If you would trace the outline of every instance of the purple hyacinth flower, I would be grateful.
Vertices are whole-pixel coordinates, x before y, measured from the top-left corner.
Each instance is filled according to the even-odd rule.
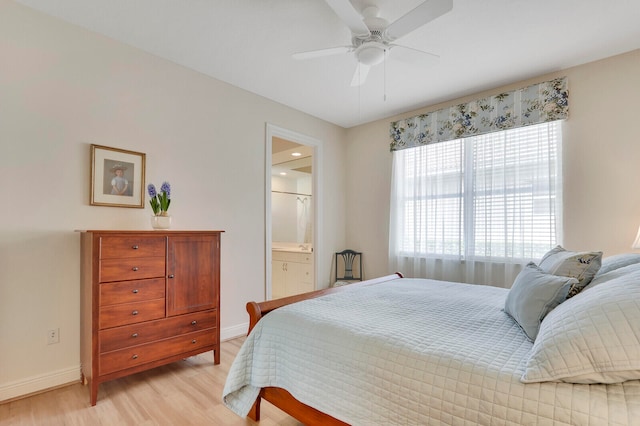
[[[170,188],[170,184],[167,182],[163,182],[160,189],[161,189],[161,191],[166,193],[167,194],[167,198],[170,198],[170,193],[171,189]]]

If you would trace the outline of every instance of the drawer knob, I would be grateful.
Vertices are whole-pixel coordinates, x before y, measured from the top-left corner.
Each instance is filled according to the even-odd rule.
[[[132,359],[137,359],[138,357],[137,353],[136,355],[135,353],[132,357]]]
[[[168,274],[168,278],[174,278],[175,275],[174,274],[170,274],[169,276]]]
[[[132,269],[133,271],[137,271],[140,269],[137,267],[133,267]]]
[[[191,343],[194,344],[196,343],[196,339],[193,339]]]
[[[138,245],[134,245],[133,244],[132,249],[136,250],[140,247]]]
[[[132,293],[136,294],[140,291],[138,289],[134,289],[133,288]]]
[[[195,321],[194,319],[191,323],[191,325],[196,325],[197,323],[196,319]]]
[[[138,337],[138,333],[133,333],[131,337],[133,338],[137,338]]]
[[[136,310],[135,309],[132,313],[133,316],[138,315],[138,311]]]

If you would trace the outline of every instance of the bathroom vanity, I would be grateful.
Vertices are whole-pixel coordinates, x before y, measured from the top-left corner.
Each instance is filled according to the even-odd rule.
[[[310,244],[287,243],[274,243],[272,247],[272,298],[279,298],[302,293],[314,290],[314,269],[312,248]]]

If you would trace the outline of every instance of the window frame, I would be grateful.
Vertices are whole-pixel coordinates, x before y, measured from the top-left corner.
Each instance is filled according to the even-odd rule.
[[[404,216],[402,237],[398,237],[398,255],[402,256],[444,259],[467,259],[476,261],[509,260],[521,262],[537,258],[559,243],[561,234],[562,191],[561,186],[561,157],[562,127],[559,121],[512,129],[485,135],[463,138],[407,149],[407,151],[437,149],[442,148],[442,144],[452,143],[459,144],[461,165],[455,172],[451,172],[453,177],[461,180],[459,192],[440,193],[431,195],[425,194],[419,197],[406,197],[402,200]],[[551,143],[553,150],[549,155],[548,167],[554,171],[550,178],[554,182],[555,188],[547,189],[544,195],[554,206],[544,214],[545,228],[549,229],[549,233],[536,239],[535,234],[538,229],[532,229],[532,246],[538,241],[549,241],[540,244],[540,248],[531,250],[532,255],[526,256],[526,244],[521,244],[517,254],[505,244],[501,253],[497,255],[479,252],[477,248],[479,241],[487,247],[486,240],[480,240],[476,233],[478,225],[475,214],[479,191],[475,190],[478,169],[468,169],[474,163],[474,150],[476,144],[485,143],[484,139],[495,137],[508,138],[513,132],[525,134],[529,131],[544,127],[552,140]],[[423,233],[416,232],[416,224],[409,226],[406,222],[415,222],[412,218],[416,218],[415,204],[421,201],[439,201],[453,198],[460,200],[460,217],[456,220],[458,224],[456,247],[448,251],[441,248],[433,250],[429,247],[443,246],[443,242],[434,237],[431,242],[421,240]],[[503,192],[519,195],[530,195],[531,206],[528,212],[532,220],[536,215],[535,211],[536,197],[541,197],[534,181],[529,191],[522,185],[502,188]],[[426,161],[430,154],[414,152],[414,161]],[[429,173],[425,170],[413,179],[422,178]],[[423,218],[420,228],[429,227]],[[493,239],[491,245],[499,244],[501,240]],[[526,235],[527,230],[518,230],[522,235]],[[528,162],[534,164],[535,154]],[[486,195],[491,189],[481,191]],[[420,248],[412,251],[409,247]],[[506,241],[506,235],[502,241]]]

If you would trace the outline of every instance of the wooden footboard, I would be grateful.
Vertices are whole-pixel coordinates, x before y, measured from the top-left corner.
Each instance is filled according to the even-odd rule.
[[[256,421],[260,420],[260,407],[261,399],[264,399],[287,413],[306,425],[345,425],[347,424],[314,408],[300,402],[284,389],[275,387],[267,387],[261,389],[260,393],[249,414],[250,418]],[[247,302],[246,309],[250,316],[249,333],[263,316],[280,307],[297,302],[322,296],[358,286],[364,286],[373,285],[404,277],[398,272],[394,274],[345,286],[329,288],[273,300],[261,302]]]

